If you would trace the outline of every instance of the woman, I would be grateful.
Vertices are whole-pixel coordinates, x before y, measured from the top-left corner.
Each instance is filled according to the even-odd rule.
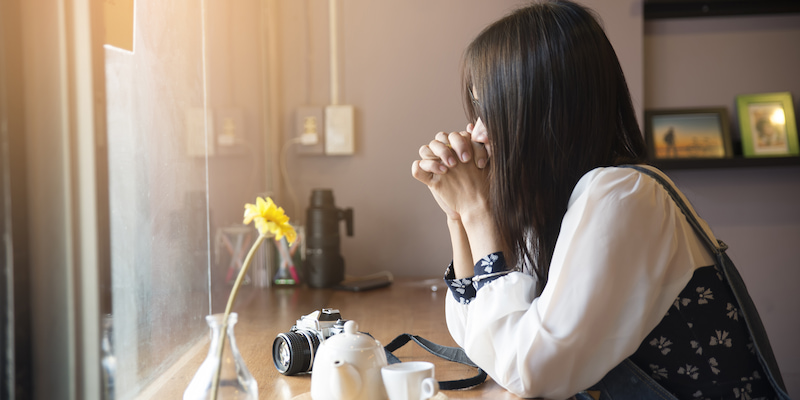
[[[609,388],[610,372],[629,359],[648,382],[654,381],[678,398],[776,398],[756,355],[747,346],[752,341],[729,289],[714,266],[715,260],[667,193],[654,179],[636,170],[617,166],[644,163],[645,149],[621,67],[600,25],[587,9],[567,1],[554,1],[525,7],[487,27],[466,49],[463,67],[463,96],[469,123],[465,132],[441,133],[420,149],[420,160],[413,162],[412,175],[428,186],[447,217],[454,255],[445,277],[453,295],[446,298],[447,325],[455,340],[496,382],[517,395],[526,397],[567,398],[600,382]],[[629,398],[642,398],[642,393],[629,393]]]

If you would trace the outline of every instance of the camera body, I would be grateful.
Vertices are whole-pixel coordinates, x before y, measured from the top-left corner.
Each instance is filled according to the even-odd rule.
[[[278,334],[273,343],[272,351],[274,364],[280,373],[289,376],[311,371],[317,351],[324,340],[332,336],[343,332],[346,320],[341,319],[340,311],[336,309],[322,309],[301,317],[289,332]]]

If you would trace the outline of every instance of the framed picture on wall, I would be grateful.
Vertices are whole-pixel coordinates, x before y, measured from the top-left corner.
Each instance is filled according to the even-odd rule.
[[[647,110],[645,114],[645,139],[648,147],[649,155],[653,160],[676,159],[692,159],[729,158],[733,155],[732,150],[727,109],[723,107],[703,108]]]
[[[748,157],[774,157],[799,155],[798,136],[792,99],[790,92],[741,95],[736,98],[741,135],[743,156]]]

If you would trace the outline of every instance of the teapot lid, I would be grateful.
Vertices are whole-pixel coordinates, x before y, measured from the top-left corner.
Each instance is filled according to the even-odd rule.
[[[343,333],[329,337],[326,341],[331,346],[339,347],[343,349],[362,350],[367,349],[371,349],[376,347],[380,347],[380,343],[368,335],[358,332],[358,324],[354,321],[350,320],[345,323]]]

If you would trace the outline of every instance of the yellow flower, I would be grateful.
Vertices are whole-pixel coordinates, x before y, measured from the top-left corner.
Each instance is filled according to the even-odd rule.
[[[244,222],[245,226],[255,219],[255,225],[262,236],[268,232],[272,232],[278,241],[285,236],[289,243],[293,243],[296,238],[296,233],[293,227],[288,223],[289,217],[285,215],[284,211],[281,207],[277,207],[271,198],[267,197],[266,200],[258,196],[255,206],[254,204],[245,204]]]
[[[266,237],[267,232],[274,233],[276,242],[285,236],[289,243],[295,242],[297,236],[293,227],[288,223],[289,219],[282,208],[276,206],[270,197],[265,199],[258,197],[255,205],[246,203],[243,222],[245,226],[255,219],[255,224],[260,234],[248,253],[244,261],[231,291],[223,317],[222,332],[227,329],[228,319],[243,279],[250,265],[254,254]],[[222,356],[226,335],[222,335],[216,349],[216,353],[219,363],[213,380],[211,398],[216,400],[219,387]]]

